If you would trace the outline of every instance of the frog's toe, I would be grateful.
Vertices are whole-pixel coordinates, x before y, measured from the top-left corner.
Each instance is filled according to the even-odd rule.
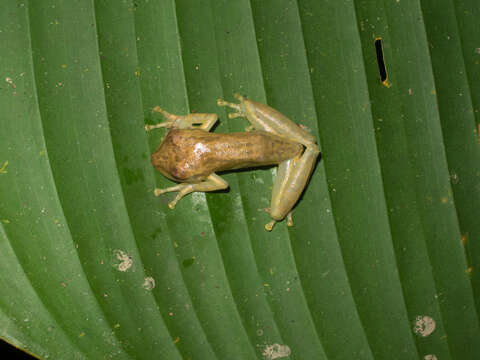
[[[176,201],[173,201],[169,203],[168,206],[172,211],[174,209],[176,205]]]
[[[226,101],[222,99],[218,99],[217,101],[217,105],[223,107],[223,106],[227,106],[234,109],[238,111],[240,110],[240,108],[238,104],[231,103]]]
[[[271,232],[276,222],[277,221],[273,220],[271,221],[265,225],[265,230],[270,232],[270,230]]]
[[[234,97],[238,100],[240,101],[244,101],[245,97],[238,93],[234,93]]]
[[[287,215],[287,225],[288,227],[292,227],[294,225],[291,212]]]
[[[238,117],[242,117],[244,115],[241,113],[232,113],[228,114],[229,119],[233,119]]]

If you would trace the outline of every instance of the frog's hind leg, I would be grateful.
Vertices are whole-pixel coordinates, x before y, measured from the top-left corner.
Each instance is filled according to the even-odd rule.
[[[264,226],[267,231],[272,231],[273,228],[277,221],[278,220],[272,220]],[[287,215],[287,225],[288,227],[292,227],[293,226],[292,211],[290,211]]]
[[[302,144],[306,147],[315,147],[315,138],[308,132],[277,110],[269,106],[244,97],[235,92],[234,97],[239,100],[239,104],[230,103],[221,99],[217,100],[218,106],[227,106],[237,111],[229,114],[229,118],[245,117],[249,121],[251,125],[250,129],[261,130],[285,137]]]
[[[185,115],[178,115],[172,114],[164,110],[158,106],[153,107],[153,111],[161,113],[167,121],[165,122],[153,125],[146,125],[145,128],[147,132],[153,129],[164,127],[170,128],[187,129],[200,129],[204,130],[208,132],[218,119],[217,114],[199,113],[193,113]]]
[[[282,220],[286,217],[288,226],[293,226],[292,215],[291,216],[292,209],[298,200],[304,189],[308,181],[314,167],[319,152],[317,148],[306,148],[302,154],[292,159],[287,160],[279,164],[273,188],[270,211],[270,215],[273,220],[264,226],[267,231],[271,231],[275,223]]]
[[[229,107],[238,111],[240,111],[240,106],[241,105],[229,102],[228,102],[222,99],[218,99],[217,101],[217,105],[221,107]],[[243,115],[238,115],[241,116]]]
[[[158,196],[164,193],[169,192],[173,192],[178,191],[178,193],[172,202],[169,203],[169,208],[174,209],[178,201],[183,197],[188,194],[192,192],[204,192],[220,190],[228,188],[228,183],[219,176],[214,173],[210,175],[205,180],[198,183],[184,183],[164,189],[160,189],[156,188],[154,191],[155,196]]]

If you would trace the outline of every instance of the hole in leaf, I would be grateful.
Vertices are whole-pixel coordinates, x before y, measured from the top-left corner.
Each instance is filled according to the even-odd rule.
[[[382,39],[378,37],[375,41],[375,45],[377,60],[380,76],[380,78],[383,84],[386,85],[388,84],[387,77],[387,73],[384,59],[383,46]]]

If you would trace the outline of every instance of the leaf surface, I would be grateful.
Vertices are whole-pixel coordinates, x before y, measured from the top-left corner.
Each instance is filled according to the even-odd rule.
[[[2,84],[0,90],[0,221],[0,338],[41,358],[276,359],[434,359],[476,359],[480,354],[480,278],[476,270],[480,258],[478,210],[480,205],[479,94],[479,4],[473,0],[409,1],[253,0],[77,1],[45,0],[41,2],[5,0],[0,23]],[[271,168],[220,174],[229,184],[229,191],[187,195],[172,212],[167,205],[173,195],[153,196],[153,189],[173,184],[153,169],[149,160],[165,133],[162,129],[146,133],[143,126],[164,120],[151,110],[158,105],[172,113],[205,112],[220,115],[215,132],[243,131],[248,123],[243,119],[228,120],[228,111],[215,105],[219,97],[232,102],[234,91],[271,106],[311,131],[323,152],[309,183],[293,214],[295,227],[279,222],[271,233],[265,232],[274,173]],[[375,41],[380,41],[388,79],[380,81]]]

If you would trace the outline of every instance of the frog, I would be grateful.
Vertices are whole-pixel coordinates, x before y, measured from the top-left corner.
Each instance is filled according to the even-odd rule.
[[[250,125],[244,132],[218,133],[210,131],[218,120],[218,115],[210,113],[190,113],[182,116],[170,113],[158,106],[153,107],[153,111],[162,114],[166,121],[144,127],[146,131],[161,128],[167,128],[168,132],[151,156],[151,164],[163,175],[179,184],[162,189],[154,188],[154,195],[158,196],[171,192],[177,193],[174,199],[167,205],[173,210],[180,199],[193,192],[208,192],[228,189],[229,184],[216,173],[230,170],[271,166],[278,166],[273,186],[270,207],[267,211],[272,219],[265,226],[265,230],[271,231],[276,223],[287,219],[287,226],[293,226],[292,211],[308,183],[315,166],[320,150],[313,135],[304,128],[270,106],[253,100],[239,94],[234,93],[238,103],[228,102],[222,99],[217,100],[217,106],[230,108],[235,111],[227,115],[229,119],[246,118]]]

